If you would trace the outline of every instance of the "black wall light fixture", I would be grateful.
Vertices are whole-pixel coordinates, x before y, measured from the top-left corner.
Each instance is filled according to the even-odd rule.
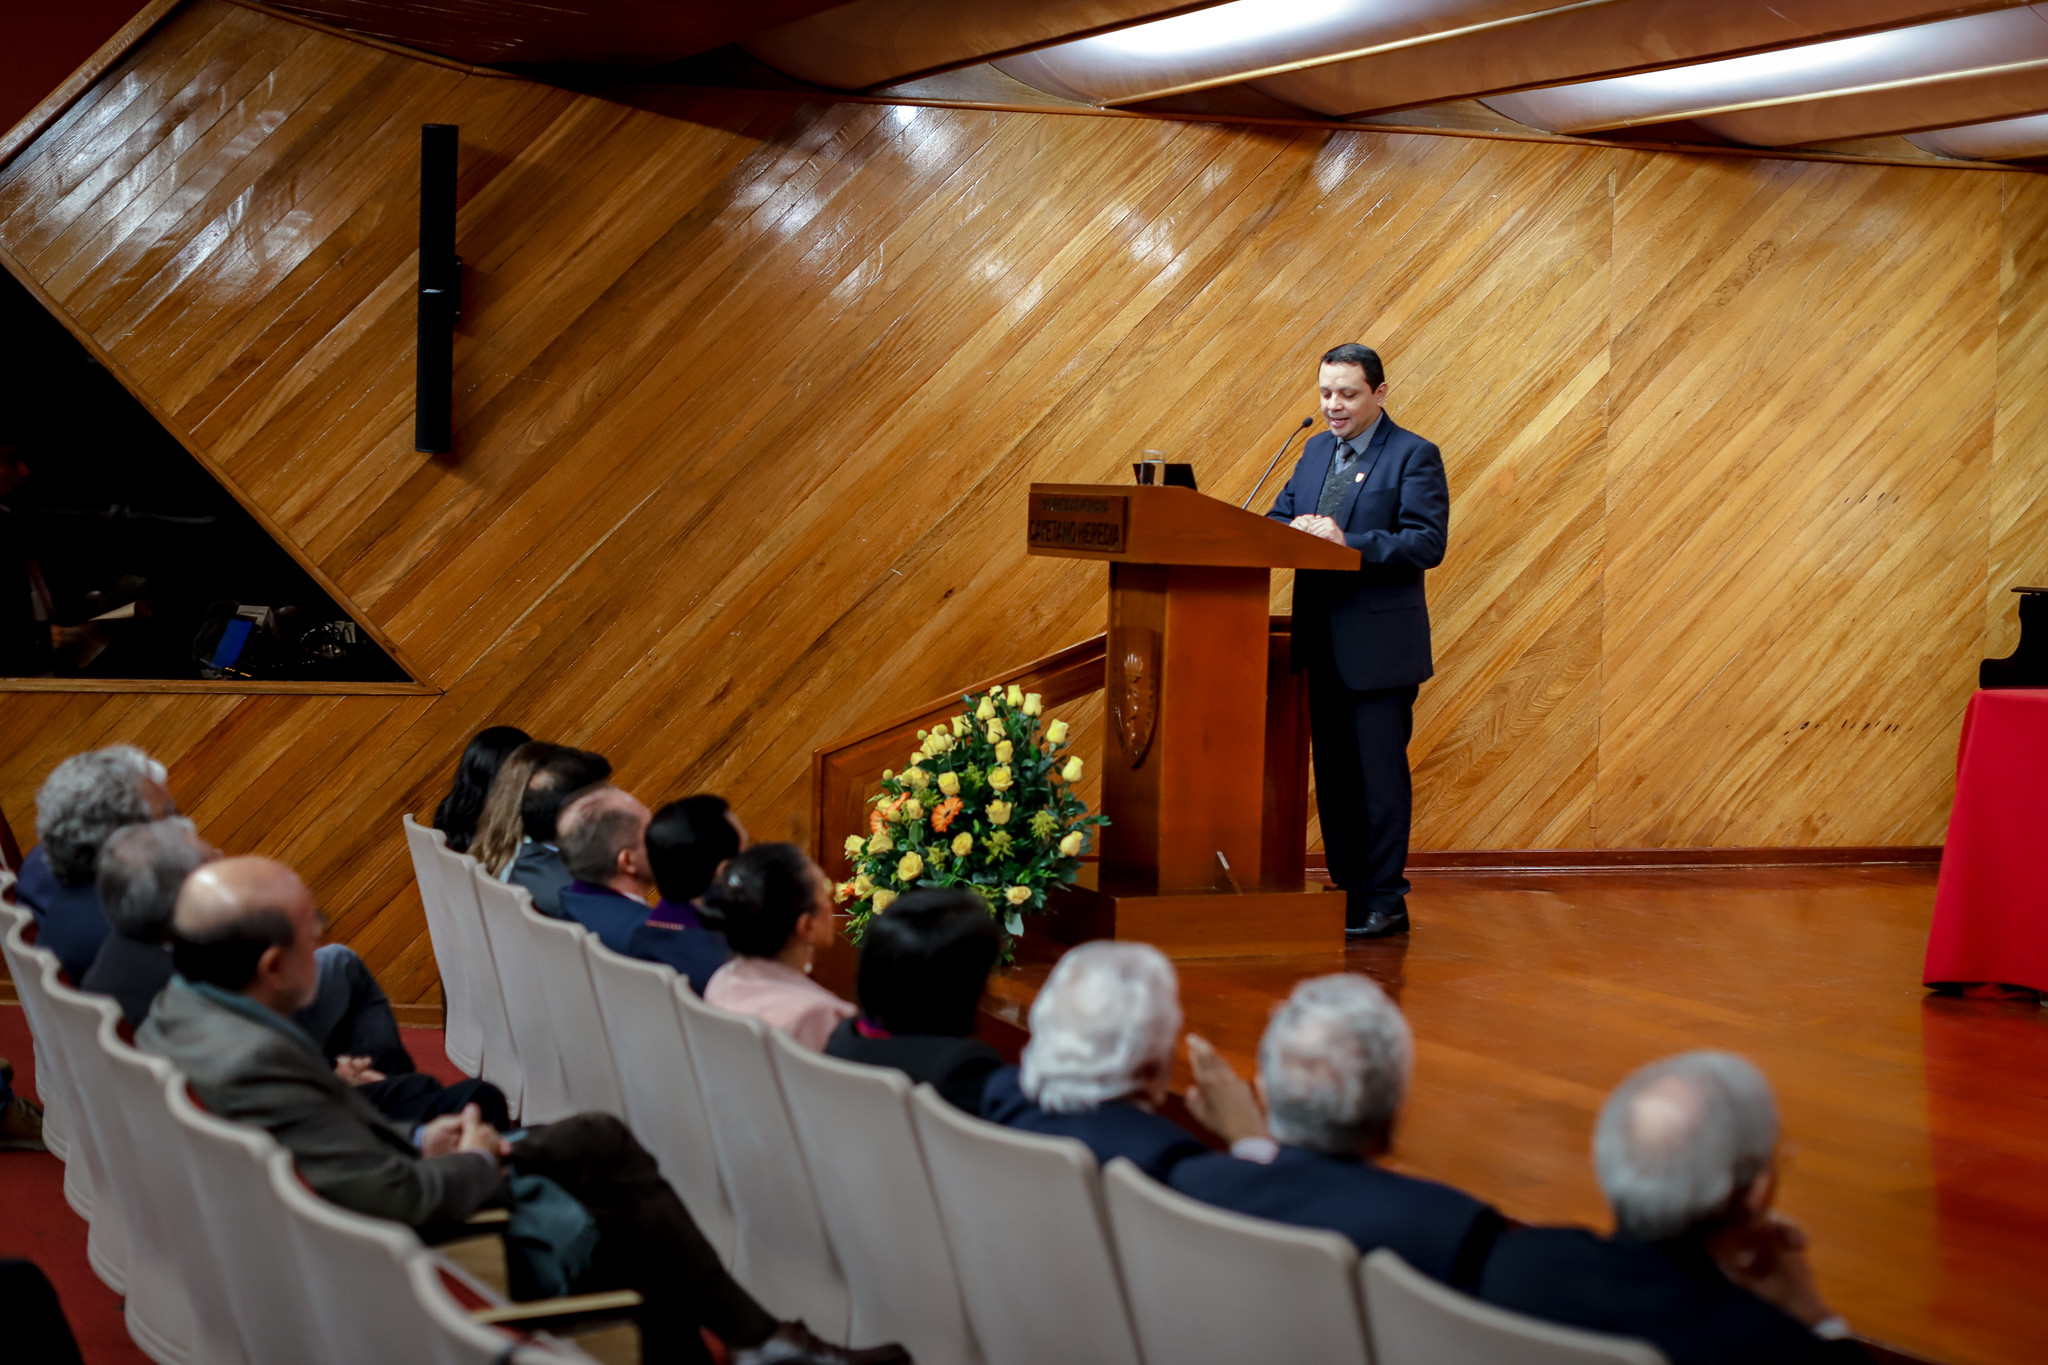
[[[415,450],[423,453],[446,454],[452,451],[452,384],[454,332],[460,314],[462,263],[456,249],[457,124],[423,124],[421,131]]]

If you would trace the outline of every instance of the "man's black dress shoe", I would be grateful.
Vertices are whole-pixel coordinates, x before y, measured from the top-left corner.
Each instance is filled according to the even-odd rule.
[[[1410,929],[1409,917],[1405,909],[1389,911],[1385,910],[1372,912],[1359,924],[1346,924],[1345,933],[1346,940],[1363,940],[1408,933]]]

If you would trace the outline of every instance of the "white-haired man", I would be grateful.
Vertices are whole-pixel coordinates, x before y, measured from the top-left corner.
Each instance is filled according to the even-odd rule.
[[[39,945],[55,953],[71,982],[81,983],[110,928],[95,889],[96,860],[101,847],[114,832],[127,826],[151,822],[176,814],[176,805],[167,788],[165,766],[131,745],[117,745],[72,756],[56,766],[36,794],[38,844],[23,861],[16,892],[39,924]]]
[[[1413,1066],[1413,1040],[1403,1015],[1377,985],[1361,975],[1340,974],[1303,981],[1275,1012],[1259,1046],[1257,1092],[1265,1107],[1270,1140],[1237,1142],[1231,1155],[1207,1154],[1179,1164],[1171,1174],[1172,1186],[1204,1202],[1260,1218],[1341,1232],[1364,1253],[1388,1246],[1419,1270],[1456,1287],[1474,1286],[1504,1222],[1493,1208],[1449,1186],[1396,1173],[1373,1164],[1388,1153]],[[1230,1097],[1229,1088],[1243,1088],[1204,1040],[1190,1036],[1188,1049],[1202,1083],[1188,1101],[1197,1118],[1220,1129],[1245,1127],[1222,1116],[1227,1105],[1243,1105],[1249,1096]]]
[[[1675,1365],[1861,1360],[1868,1357],[1819,1296],[1799,1229],[1769,1212],[1775,1191],[1778,1115],[1769,1083],[1751,1063],[1728,1052],[1683,1053],[1637,1070],[1612,1093],[1599,1116],[1594,1145],[1596,1171],[1617,1223],[1613,1238],[1571,1228],[1522,1228],[1502,1235],[1479,1282],[1481,1296],[1504,1307],[1566,1324],[1650,1340]]]
[[[556,826],[561,861],[574,880],[558,894],[563,917],[583,925],[615,952],[627,953],[633,933],[648,921],[650,909],[647,898],[656,888],[645,840],[652,813],[634,796],[607,783],[587,789],[563,807]]]
[[[1163,1182],[1177,1164],[1207,1150],[1190,1132],[1159,1112],[1167,1097],[1173,1050],[1183,1021],[1173,966],[1158,949],[1141,943],[1096,941],[1071,949],[1060,960],[1035,999],[1030,1014],[1031,1038],[1018,1065],[992,1073],[983,1092],[981,1116],[999,1124],[1048,1135],[1073,1137],[1085,1143],[1102,1163],[1121,1155]],[[1224,1131],[1226,1139],[1253,1136],[1253,1132]]]

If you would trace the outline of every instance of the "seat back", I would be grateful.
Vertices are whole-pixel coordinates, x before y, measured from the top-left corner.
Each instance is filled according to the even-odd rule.
[[[104,1184],[96,1184],[95,1214],[104,1218],[108,1193],[119,1212],[124,1239],[124,1313],[130,1335],[145,1352],[160,1363],[192,1360],[196,1328],[180,1273],[181,1252],[154,1199],[148,1171],[112,1063],[111,1047],[118,1044],[119,1009],[111,999],[79,992],[46,977],[46,992],[59,1019],[71,1021],[66,1028],[66,1057],[75,1069],[78,1090],[103,1161]]]
[[[811,1051],[786,1033],[770,1031],[769,1050],[815,1188],[828,1238],[853,1292],[852,1341],[900,1341],[922,1365],[981,1365],[982,1355],[967,1322],[954,1263],[910,1113],[911,1082],[900,1072],[836,1060]]]
[[[1371,1358],[1356,1285],[1358,1254],[1350,1240],[1333,1231],[1297,1228],[1217,1209],[1179,1194],[1147,1176],[1127,1159],[1117,1158],[1103,1170],[1104,1199],[1133,1318],[1145,1358],[1185,1365],[1231,1365],[1248,1359],[1313,1360],[1322,1365],[1369,1365]]]
[[[499,1086],[514,1114],[519,1114],[523,1088],[523,1072],[511,1030],[491,944],[485,932],[476,884],[469,872],[475,861],[446,847],[444,841],[436,837],[432,850],[440,878],[445,905],[463,965],[462,974],[481,1035],[481,1068],[477,1074]]]
[[[130,1295],[131,1334],[135,1333],[135,1314],[157,1314],[148,1328],[170,1336],[185,1332],[191,1361],[231,1365],[242,1360],[239,1331],[220,1277],[214,1271],[208,1236],[165,1099],[166,1088],[184,1078],[168,1060],[139,1051],[118,1037],[118,1012],[97,1032],[116,1100],[132,1141],[135,1160],[133,1175],[148,1236],[135,1241],[136,1256],[161,1257],[167,1274],[165,1284],[179,1299],[164,1323],[164,1309]]]
[[[1141,1359],[1101,1203],[1099,1176],[1094,1156],[1080,1141],[1015,1132],[959,1112],[929,1086],[919,1086],[912,1097],[912,1111],[972,1326],[989,1365],[1030,1365],[1054,1359],[1079,1365],[1136,1365]]]
[[[664,965],[635,960],[611,951],[591,935],[582,939],[620,1085],[628,1125],[658,1161],[662,1173],[684,1201],[703,1234],[725,1262],[731,1259],[736,1236],[731,1206],[719,1174],[717,1157],[696,1069],[673,998],[673,991],[690,989],[682,977]]]
[[[63,1061],[58,1038],[53,1025],[47,1021],[42,989],[45,960],[54,967],[55,957],[28,942],[34,916],[25,907],[0,900],[0,953],[4,958],[31,1033],[36,1089],[44,1110],[44,1141],[49,1150],[66,1163],[65,1195],[79,1215],[89,1219],[92,1205],[90,1175],[85,1162],[72,1157],[72,1134],[75,1110],[69,1068]]]
[[[53,1043],[50,1075],[62,1075],[74,1125],[72,1136],[73,1163],[86,1173],[83,1183],[90,1204],[80,1212],[88,1219],[87,1255],[94,1272],[118,1295],[127,1291],[130,1235],[125,1208],[114,1190],[113,1173],[127,1143],[106,1127],[105,1113],[111,1106],[96,1034],[105,1014],[119,1014],[112,1000],[85,996],[62,985],[56,957],[44,950],[34,950],[30,961],[34,974],[16,978],[24,985],[32,980],[42,1002],[47,1038]],[[75,1207],[69,1171],[67,1166],[66,1194]]]
[[[577,1112],[601,1112],[624,1118],[619,1079],[582,945],[589,932],[576,924],[546,917],[529,906],[522,906],[522,915],[553,1027],[571,1109]]]
[[[1381,1248],[1365,1256],[1360,1273],[1377,1365],[1426,1365],[1453,1360],[1478,1365],[1665,1365],[1665,1356],[1648,1342],[1555,1325],[1489,1305],[1446,1286],[1414,1269],[1392,1250]]]
[[[309,1325],[315,1321],[308,1275],[304,1272],[283,1209],[270,1190],[268,1168],[271,1157],[283,1150],[261,1129],[215,1118],[192,1100],[182,1077],[174,1077],[166,1087],[165,1098],[179,1153],[188,1172],[212,1257],[210,1272],[224,1284],[245,1360],[251,1365],[316,1365],[333,1360]]]
[[[572,1112],[555,1034],[525,922],[531,896],[523,889],[500,882],[473,862],[468,868],[498,980],[522,1073],[521,1121],[529,1126],[559,1120]]]
[[[445,837],[437,830],[419,825],[409,813],[402,815],[402,824],[410,853],[444,996],[444,1048],[449,1060],[467,1075],[480,1075],[482,1059],[482,1033],[476,1012],[471,962],[450,913],[438,852],[445,848]]]
[[[434,1328],[415,1298],[407,1264],[423,1248],[413,1230],[394,1222],[362,1216],[329,1203],[304,1185],[297,1175],[288,1152],[280,1150],[270,1156],[267,1169],[271,1191],[282,1208],[307,1281],[314,1326],[337,1361],[403,1361],[417,1358],[420,1342],[433,1339]]]
[[[733,1207],[738,1236],[730,1272],[779,1318],[803,1318],[817,1335],[842,1344],[849,1340],[851,1309],[849,1287],[828,1243],[811,1180],[767,1052],[767,1027],[758,1020],[707,1007],[685,987],[673,993],[704,1094],[721,1175]]]

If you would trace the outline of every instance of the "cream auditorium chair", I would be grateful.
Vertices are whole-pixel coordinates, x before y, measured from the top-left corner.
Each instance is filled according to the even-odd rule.
[[[525,889],[504,884],[473,863],[469,870],[497,973],[498,983],[520,1062],[522,1075],[521,1122],[529,1126],[555,1121],[573,1114],[554,1031],[525,920],[531,897]]]
[[[521,909],[542,993],[547,1005],[572,1112],[599,1112],[625,1118],[619,1079],[582,945],[589,932],[574,922],[551,919],[528,905]]]
[[[1381,1248],[1364,1258],[1360,1272],[1377,1365],[1429,1365],[1452,1360],[1477,1365],[1665,1365],[1665,1357],[1650,1343],[1554,1325],[1488,1305],[1441,1284],[1413,1268],[1391,1250]]]
[[[504,1329],[479,1323],[451,1292],[447,1266],[430,1253],[421,1251],[410,1258],[407,1268],[417,1302],[435,1335],[413,1358],[425,1365],[552,1365],[556,1362],[593,1362],[593,1357],[577,1347],[547,1336],[510,1336]]]
[[[1171,1361],[1178,1365],[1230,1365],[1255,1359],[1316,1361],[1318,1365],[1369,1365],[1372,1360],[1357,1289],[1358,1255],[1350,1240],[1332,1231],[1298,1228],[1217,1209],[1177,1193],[1145,1175],[1129,1160],[1117,1157],[1103,1170],[1102,1181],[1110,1226],[1142,1351],[1148,1361]]]
[[[662,1171],[723,1263],[731,1263],[736,1237],[733,1212],[720,1177],[715,1148],[694,1062],[684,1035],[673,992],[690,990],[680,975],[665,965],[635,960],[609,950],[593,935],[584,935],[583,944],[620,1084],[626,1121],[640,1142],[654,1155]]]
[[[87,1260],[100,1279],[118,1295],[127,1292],[129,1235],[122,1207],[111,1186],[112,1137],[96,1127],[97,1110],[84,1091],[96,1067],[93,1058],[74,1055],[82,1050],[96,1054],[100,1012],[91,998],[69,991],[61,1004],[55,994],[62,990],[60,969],[53,953],[23,945],[25,965],[9,962],[24,998],[40,1002],[29,1018],[48,1046],[46,1075],[60,1083],[71,1131],[65,1188],[68,1202],[88,1221]],[[10,960],[21,931],[10,931]],[[80,1174],[78,1195],[74,1195],[73,1171]]]
[[[822,1339],[842,1344],[850,1341],[851,1313],[850,1290],[828,1242],[813,1185],[768,1054],[767,1027],[758,1020],[705,1006],[685,989],[674,994],[705,1099],[720,1172],[734,1212],[738,1236],[730,1273],[780,1319],[800,1318]]]
[[[769,1050],[816,1193],[828,1239],[851,1289],[853,1341],[901,1341],[920,1365],[982,1365],[982,1355],[969,1327],[955,1267],[911,1114],[912,1083],[901,1072],[824,1057],[779,1031],[770,1031]]]
[[[1104,1216],[1096,1160],[1081,1142],[1013,1131],[959,1112],[928,1086],[919,1086],[911,1099],[916,1130],[930,1175],[972,1328],[989,1365],[1137,1365],[1141,1358]]]
[[[32,912],[0,893],[0,953],[5,959],[31,1033],[36,1089],[44,1110],[44,1142],[49,1151],[66,1164],[65,1196],[78,1215],[89,1220],[91,1207],[90,1177],[83,1162],[73,1164],[71,1154],[72,1101],[69,1096],[68,1072],[55,1049],[55,1036],[41,1020],[42,998],[40,991],[43,958],[55,963],[54,956],[32,946],[34,922]],[[11,887],[12,873],[4,874]]]
[[[434,830],[431,850],[438,869],[445,907],[459,957],[458,974],[469,997],[480,1035],[481,1061],[477,1075],[496,1084],[505,1095],[513,1114],[519,1113],[523,1080],[517,1049],[512,1036],[491,945],[484,928],[476,887],[470,871],[476,860],[448,848],[440,833]]]
[[[454,920],[438,854],[445,851],[445,838],[440,831],[419,825],[408,812],[401,819],[429,931],[430,942],[440,974],[444,999],[444,1049],[449,1061],[468,1076],[480,1076],[483,1062],[483,1035],[478,1015],[473,960]]]

